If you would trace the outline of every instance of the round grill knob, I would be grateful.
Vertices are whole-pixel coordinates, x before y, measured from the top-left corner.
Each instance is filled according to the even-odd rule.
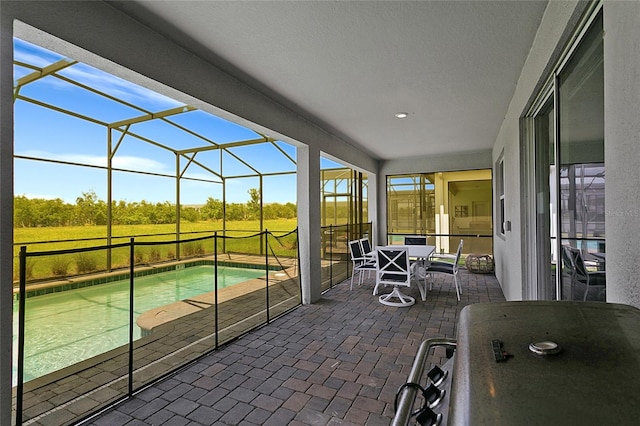
[[[550,341],[540,341],[542,342],[537,342],[529,344],[529,350],[534,353],[540,355],[551,355],[556,354],[560,352],[560,348],[558,344],[554,342]]]

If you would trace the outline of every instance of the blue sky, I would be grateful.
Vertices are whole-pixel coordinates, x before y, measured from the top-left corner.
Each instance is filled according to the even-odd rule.
[[[15,155],[105,167],[107,163],[107,131],[105,126],[80,119],[19,99],[15,103]],[[17,158],[14,163],[15,194],[35,198],[60,198],[71,203],[84,192],[92,191],[105,201],[107,193],[107,170],[95,167],[82,167]],[[20,95],[108,123],[140,116],[145,113],[68,84],[52,75],[21,87]],[[158,112],[184,106],[179,102],[83,64],[74,64],[57,73],[151,112]],[[176,162],[174,153],[127,135],[123,140],[113,158],[113,167],[163,175],[176,175]],[[113,172],[113,200],[161,202],[175,202],[175,179],[157,176],[125,172]],[[260,138],[253,131],[202,111],[192,111],[168,117],[171,121],[191,130],[216,143],[224,143]],[[174,149],[207,146],[208,142],[157,120],[132,125],[130,131]],[[201,181],[220,181],[218,177],[192,163],[183,175],[199,180],[182,180],[180,201],[184,204],[203,204],[208,197],[222,199],[222,184]],[[232,148],[233,153],[262,173],[295,171],[295,165],[269,143],[250,146]],[[223,154],[221,167],[220,150],[197,153],[195,159],[214,171],[229,177],[255,174],[230,154]],[[263,177],[265,202],[296,202],[295,174]],[[15,38],[15,61],[43,67],[65,58],[60,55]],[[258,177],[227,179],[227,202],[245,202],[249,199],[248,190],[259,186]],[[25,66],[14,66],[14,82],[34,71]],[[296,158],[296,148],[278,140],[277,145],[292,158]],[[323,158],[321,168],[340,167],[336,163]],[[113,131],[113,140],[117,141],[122,132]],[[181,170],[189,160],[181,159]]]

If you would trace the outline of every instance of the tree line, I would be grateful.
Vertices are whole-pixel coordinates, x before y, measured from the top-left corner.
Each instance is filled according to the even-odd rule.
[[[91,225],[107,225],[107,203],[99,198],[92,190],[76,198],[76,204],[65,203],[61,198],[52,199],[28,198],[24,195],[14,196],[14,227],[45,227]],[[153,203],[143,200],[139,202],[121,201],[112,201],[112,225],[170,224],[176,222],[176,206],[168,201]],[[181,220],[192,222],[221,220],[223,216],[223,201],[209,197],[202,206],[181,206],[180,211]],[[226,203],[226,218],[230,221],[255,220],[260,218],[260,199],[258,189],[249,189],[250,200],[246,203]],[[296,205],[292,203],[268,203],[263,206],[263,219],[293,218],[297,216]]]

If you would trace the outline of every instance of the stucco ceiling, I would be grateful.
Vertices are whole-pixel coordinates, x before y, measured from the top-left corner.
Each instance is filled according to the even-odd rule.
[[[545,1],[234,1],[115,1],[112,5],[230,73],[325,129],[380,159],[390,159],[488,149],[493,145],[546,6]],[[399,111],[410,115],[401,121],[393,116]]]

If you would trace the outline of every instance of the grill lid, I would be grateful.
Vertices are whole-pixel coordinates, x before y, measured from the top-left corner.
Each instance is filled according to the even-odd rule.
[[[453,371],[449,422],[454,425],[479,424],[505,425],[530,424],[533,418],[539,424],[611,424],[637,424],[640,407],[640,310],[629,306],[591,302],[508,302],[470,305],[462,310],[458,328],[457,347]],[[501,348],[508,357],[497,363],[492,344],[496,340],[502,343]]]

